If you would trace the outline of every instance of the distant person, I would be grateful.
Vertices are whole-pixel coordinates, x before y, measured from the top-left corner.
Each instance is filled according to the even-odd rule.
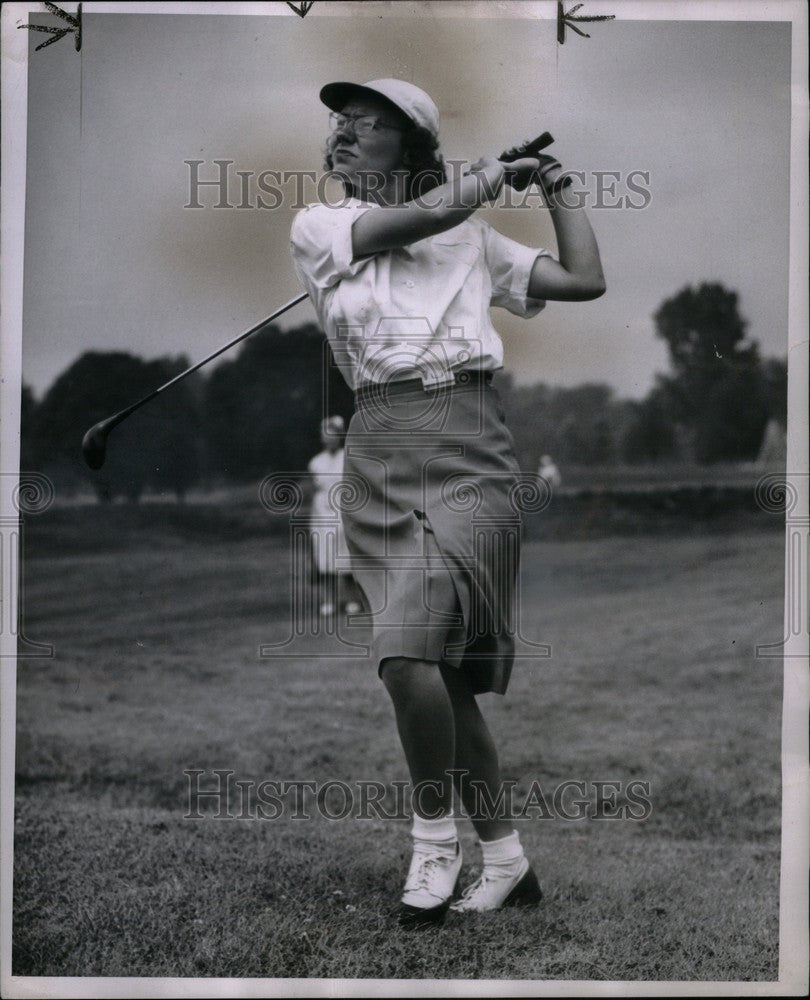
[[[773,471],[784,471],[787,457],[787,441],[786,430],[777,419],[772,418],[768,421],[763,435],[763,439],[757,459],[757,465],[763,470],[767,469]]]
[[[343,438],[345,426],[342,416],[331,416],[322,421],[320,433],[323,450],[311,459],[307,468],[313,477],[315,490],[312,501],[310,528],[314,560],[319,576],[319,589],[320,595],[319,612],[322,617],[331,617],[337,612],[341,594],[350,594],[353,584],[348,566],[349,557],[340,512],[330,498],[330,491],[338,486],[343,473],[344,459]],[[346,613],[355,614],[362,610],[358,601],[349,596],[345,607]]]
[[[541,457],[538,469],[538,475],[545,479],[552,491],[556,489],[561,485],[562,479],[560,472],[557,466],[550,455],[545,454]]]

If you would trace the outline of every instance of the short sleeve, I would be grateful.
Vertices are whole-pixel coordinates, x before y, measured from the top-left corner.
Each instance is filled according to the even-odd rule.
[[[300,211],[294,219],[291,234],[291,249],[294,265],[304,285],[310,290],[324,291],[345,278],[354,276],[372,259],[368,257],[356,261],[352,261],[352,227],[357,218],[374,206],[358,202],[340,206],[312,205]]]
[[[528,297],[528,283],[534,263],[539,256],[554,256],[549,250],[527,247],[500,234],[488,224],[484,224],[484,244],[486,265],[490,273],[492,288],[490,304],[504,308],[516,315],[529,318],[538,314],[545,307],[545,300]]]

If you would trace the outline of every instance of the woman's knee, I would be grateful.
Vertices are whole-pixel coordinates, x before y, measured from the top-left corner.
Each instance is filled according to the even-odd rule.
[[[444,683],[437,664],[406,657],[389,657],[380,662],[380,676],[390,695],[395,701],[403,697],[416,697],[434,692],[439,688],[444,689]]]

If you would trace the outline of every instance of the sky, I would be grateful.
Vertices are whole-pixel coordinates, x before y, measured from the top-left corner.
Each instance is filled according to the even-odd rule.
[[[473,160],[549,129],[564,167],[585,171],[593,199],[596,171],[619,171],[616,195],[628,195],[624,179],[632,171],[648,172],[649,205],[591,210],[608,284],[606,296],[590,303],[553,303],[528,322],[495,309],[492,317],[505,343],[505,368],[521,382],[607,382],[623,398],[642,398],[669,364],[652,318],[659,305],[687,285],[718,280],[740,294],[740,309],[766,357],[787,354],[790,88],[790,23],[644,20],[644,2],[635,5],[639,18],[589,26],[590,40],[569,33],[563,46],[557,45],[555,21],[533,17],[534,4],[525,4],[520,17],[500,17],[502,6],[361,4],[350,18],[319,4],[304,20],[271,4],[278,16],[96,13],[85,3],[81,53],[67,39],[30,54],[22,377],[39,398],[58,374],[86,350],[128,350],[146,357],[181,354],[196,362],[300,292],[289,254],[289,230],[295,211],[294,184],[282,185],[285,202],[271,211],[256,207],[255,176],[266,170],[320,170],[328,117],[317,93],[325,82],[395,76],[414,82],[431,94],[440,110],[442,150],[446,157]],[[548,212],[535,207],[487,210],[485,216],[497,229],[529,246],[556,248]],[[203,188],[200,209],[187,208],[191,159],[201,160],[200,177],[217,177],[216,159],[231,159],[229,200],[240,203],[239,171],[251,171],[247,208],[214,208],[217,192]],[[281,321],[288,328],[315,318],[307,302]],[[318,200],[314,186],[307,186],[305,200]],[[31,31],[31,48],[43,38]]]

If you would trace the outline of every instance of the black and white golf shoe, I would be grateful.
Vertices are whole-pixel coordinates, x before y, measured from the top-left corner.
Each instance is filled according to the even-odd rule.
[[[451,901],[462,865],[461,845],[456,842],[450,850],[439,852],[433,847],[426,850],[420,843],[416,845],[405,884],[399,912],[399,922],[401,926],[412,929],[439,925],[443,923]]]
[[[530,906],[538,904],[542,899],[542,892],[536,876],[525,856],[517,872],[506,876],[485,871],[463,893],[460,899],[451,905],[452,912],[484,912],[514,906]]]

